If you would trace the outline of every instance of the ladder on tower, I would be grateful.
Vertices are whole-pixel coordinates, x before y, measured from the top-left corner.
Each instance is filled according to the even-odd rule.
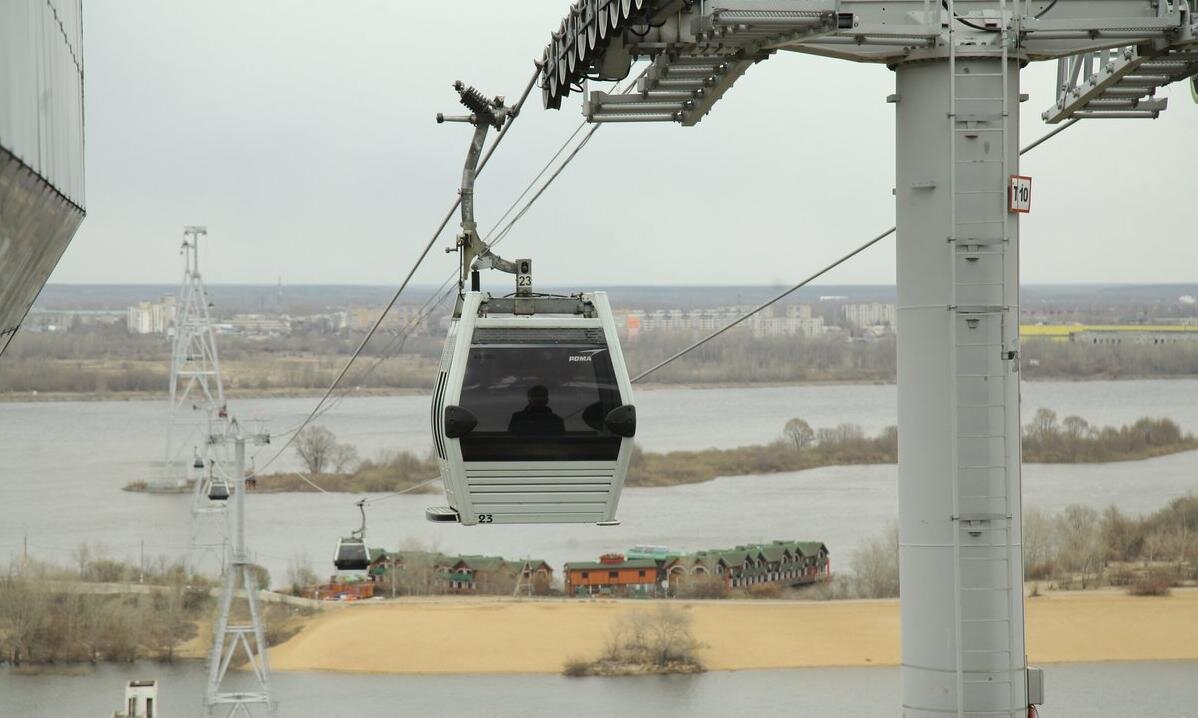
[[[1012,443],[1020,438],[1009,434],[1019,419],[1007,416],[1007,396],[1017,378],[1017,310],[1006,293],[1011,247],[1011,219],[1008,211],[1011,97],[1009,62],[1013,24],[1007,0],[996,0],[990,12],[972,12],[969,24],[990,29],[999,47],[992,57],[1002,60],[996,73],[993,63],[959,56],[956,3],[947,0],[948,17],[950,169],[949,193],[951,232],[947,242],[952,270],[952,295],[949,311],[951,345],[950,370],[955,378],[950,393],[953,482],[953,544],[956,669],[956,715],[962,718],[977,716],[1014,716],[1027,714],[1025,683],[1015,675],[1022,665],[1021,640],[1016,634],[1014,591],[1021,591],[1022,568],[1017,561],[1018,538],[1011,535],[1017,497],[1012,495]]]

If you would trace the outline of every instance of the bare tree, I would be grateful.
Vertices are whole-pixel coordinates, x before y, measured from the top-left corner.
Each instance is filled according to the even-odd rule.
[[[628,664],[653,665],[661,667],[676,663],[699,665],[696,653],[700,645],[693,635],[691,616],[679,607],[660,604],[654,611],[637,610],[622,617],[615,622],[609,631],[603,654],[603,660]]]
[[[351,473],[357,468],[359,461],[359,456],[357,450],[351,445],[343,443],[339,443],[334,446],[330,456],[330,462],[335,472],[341,474]]]
[[[867,540],[853,553],[852,562],[856,592],[861,598],[886,598],[899,596],[899,541],[897,524],[891,523],[882,534]]]
[[[332,432],[322,426],[309,426],[297,434],[295,440],[295,450],[307,468],[309,473],[318,474],[324,473],[325,468],[332,463],[334,450],[337,446],[336,437]]]
[[[811,446],[815,439],[815,432],[805,420],[796,417],[787,421],[784,426],[783,433],[794,445],[795,451],[802,451]]]
[[[1071,439],[1076,441],[1085,437],[1090,433],[1090,425],[1084,418],[1072,415],[1064,418],[1062,422],[1066,435]]]
[[[1057,432],[1057,415],[1055,411],[1045,408],[1038,408],[1031,422],[1026,428],[1029,437],[1037,440],[1044,441]]]
[[[1086,580],[1090,573],[1101,569],[1106,556],[1106,548],[1103,544],[1099,513],[1091,507],[1078,504],[1071,504],[1058,516],[1058,534],[1060,538],[1060,557],[1070,571],[1077,571],[1081,573],[1082,589],[1086,588]]]
[[[1057,552],[1056,543],[1056,534],[1053,517],[1038,507],[1032,507],[1024,511],[1022,523],[1023,527],[1024,566],[1028,575],[1051,574],[1054,561]]]

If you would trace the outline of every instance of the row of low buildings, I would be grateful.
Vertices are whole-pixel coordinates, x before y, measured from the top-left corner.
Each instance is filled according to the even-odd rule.
[[[337,332],[347,328],[354,331],[365,331],[372,326],[382,311],[382,307],[355,307],[348,309],[304,316],[292,316],[280,313],[258,313],[236,314],[213,320],[214,329],[219,333],[252,336],[284,336],[296,331]],[[176,297],[164,296],[158,301],[143,301],[126,309],[126,330],[132,334],[171,334],[177,315]],[[427,334],[430,330],[429,318],[421,315],[417,306],[396,306],[389,311],[379,329],[384,332],[404,332],[414,335]]]
[[[817,541],[774,541],[725,549],[679,552],[662,547],[637,546],[626,554],[606,554],[593,562],[566,562],[563,577],[565,595],[582,597],[598,595],[654,597],[696,595],[713,596],[762,584],[772,584],[779,587],[808,585],[831,578],[831,566],[827,546]],[[554,569],[540,558],[511,560],[496,556],[451,554],[416,550],[387,551],[374,547],[369,550],[370,566],[363,580],[347,580],[344,575],[334,577],[326,584],[301,588],[301,595],[310,598],[337,600],[360,600],[379,595],[547,595],[554,592]]]
[[[748,309],[743,307],[719,307],[684,311],[680,309],[651,311],[631,310],[625,314],[624,324],[629,340],[634,342],[641,332],[675,331],[713,331],[741,318]],[[769,307],[751,317],[745,322],[745,326],[755,337],[778,336],[796,336],[811,337],[822,336],[827,330],[822,317],[814,317],[809,305],[790,305],[781,312],[775,312],[773,307]]]
[[[651,311],[631,310],[624,313],[623,323],[628,340],[635,341],[642,332],[681,331],[711,332],[743,317],[752,308],[736,306],[684,311],[680,309]],[[811,304],[789,305],[776,311],[774,307],[768,307],[748,318],[742,325],[756,338],[781,337],[817,338],[844,332],[840,327],[827,325],[823,316],[814,316]],[[896,305],[888,303],[846,303],[839,307],[838,314],[842,324],[852,330],[892,331],[896,323]]]
[[[517,592],[535,595],[549,594],[553,584],[553,568],[541,559],[523,559],[511,560],[496,556],[476,555],[454,555],[437,552],[414,550],[387,551],[373,547],[369,551],[371,562],[366,574],[377,591],[399,595],[510,595]]]
[[[1053,341],[1095,345],[1158,345],[1188,342],[1198,342],[1198,324],[1177,324],[1123,324],[1113,325],[1051,324],[1021,325],[1020,330],[1021,339],[1035,338]]]
[[[564,566],[565,594],[572,596],[607,595],[630,595],[649,596],[698,594],[709,595],[766,584],[782,587],[801,586],[826,580],[831,577],[831,563],[826,545],[817,541],[775,541],[769,543],[742,545],[729,549],[716,549],[685,553],[673,552],[663,547],[637,547],[625,554],[606,554],[594,562],[570,562]]]

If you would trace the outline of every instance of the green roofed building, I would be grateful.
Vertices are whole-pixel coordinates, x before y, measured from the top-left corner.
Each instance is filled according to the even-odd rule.
[[[547,562],[539,559],[510,560],[496,556],[474,555],[454,555],[424,551],[398,551],[390,554],[371,548],[372,565],[369,573],[377,582],[385,585],[394,581],[397,595],[429,595],[462,594],[511,595],[516,592],[540,595],[548,594],[551,588],[553,571]]]
[[[763,584],[773,584],[781,586],[798,586],[826,580],[831,576],[829,552],[825,544],[817,541],[790,541],[776,540],[769,543],[739,545],[729,549],[712,549],[683,554],[664,563],[663,570],[670,593],[694,592],[703,586],[721,591]]]

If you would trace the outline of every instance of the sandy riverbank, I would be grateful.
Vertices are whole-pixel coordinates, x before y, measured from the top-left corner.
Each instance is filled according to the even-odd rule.
[[[311,620],[297,636],[270,651],[272,667],[279,670],[315,670],[393,673],[557,673],[567,657],[595,657],[613,620],[624,613],[654,607],[643,601],[444,599],[354,606],[347,610],[325,612]],[[700,657],[711,670],[729,670],[838,666],[896,665],[899,661],[899,614],[897,601],[761,601],[670,602],[686,609],[694,618],[694,634],[705,645]],[[1157,660],[1198,660],[1198,590],[1179,590],[1164,598],[1137,598],[1115,591],[1059,593],[1028,599],[1028,651],[1032,663]]]

